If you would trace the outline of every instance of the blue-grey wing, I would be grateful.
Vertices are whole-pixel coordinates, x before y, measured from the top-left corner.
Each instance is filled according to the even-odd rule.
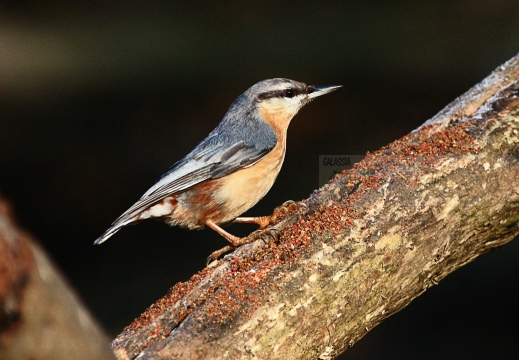
[[[183,159],[178,162],[163,175],[156,184],[149,189],[139,200],[114,222],[112,228],[116,228],[129,222],[137,215],[165,198],[182,192],[204,181],[220,178],[239,170],[251,166],[267,155],[277,145],[277,136],[273,128],[261,119],[253,115],[255,104],[242,93],[231,106],[221,122],[208,136]]]
[[[113,225],[125,222],[167,197],[180,193],[204,181],[220,178],[239,170],[251,166],[260,160],[272,150],[275,144],[267,144],[267,146],[247,145],[244,141],[240,141],[226,148],[218,150],[214,149],[206,150],[204,154],[194,153],[198,156],[189,156],[180,161],[173,167],[131,207],[115,221]]]

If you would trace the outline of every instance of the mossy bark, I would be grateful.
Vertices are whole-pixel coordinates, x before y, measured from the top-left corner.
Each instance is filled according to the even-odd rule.
[[[113,343],[116,355],[121,359],[182,359],[262,358],[275,359],[331,359],[346,350],[375,326],[410,303],[415,298],[449,274],[489,250],[507,243],[519,234],[519,57],[514,57],[416,131],[370,155],[352,169],[343,173],[305,200],[306,206],[288,215],[264,238],[242,247],[229,256],[175,287],[129,326]]]

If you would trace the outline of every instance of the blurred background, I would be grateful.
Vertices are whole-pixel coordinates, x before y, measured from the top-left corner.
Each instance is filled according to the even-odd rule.
[[[287,199],[303,200],[319,185],[319,154],[358,155],[375,150],[416,128],[519,51],[519,2],[512,0],[482,1],[332,1],[328,2],[230,1],[19,1],[0,1],[0,191],[12,204],[20,224],[38,238],[112,337],[175,284],[204,267],[206,255],[226,244],[214,231],[189,231],[150,221],[124,229],[104,245],[93,247],[92,242],[174,162],[182,157],[215,127],[233,100],[251,85],[266,78],[285,77],[315,85],[344,84],[344,88],[305,107],[290,125],[285,164],[273,189],[249,214],[262,216]],[[445,359],[476,358],[511,359],[517,352],[518,326],[519,240],[477,259],[425,293],[400,313],[383,322],[346,353],[347,359]],[[231,231],[242,236],[255,228],[232,226]]]

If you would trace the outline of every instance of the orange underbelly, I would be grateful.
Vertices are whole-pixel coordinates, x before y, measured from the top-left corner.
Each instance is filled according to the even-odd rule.
[[[227,213],[221,222],[229,221],[242,214],[253,206],[265,196],[272,186],[276,179],[283,163],[285,150],[283,146],[276,146],[270,153],[257,163],[245,169],[240,170],[222,179],[221,186],[215,192],[214,197],[217,202],[225,203]]]
[[[275,148],[262,159],[250,167],[240,170],[221,178],[202,183],[176,196],[176,204],[171,215],[167,216],[168,220],[171,224],[182,226],[194,229],[204,227],[207,220],[210,219],[218,224],[225,223],[233,220],[252,207],[265,196],[272,186],[278,175],[284,160],[285,148],[284,142],[280,142]]]

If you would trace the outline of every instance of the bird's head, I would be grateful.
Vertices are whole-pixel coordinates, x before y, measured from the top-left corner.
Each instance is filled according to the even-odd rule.
[[[291,120],[303,106],[312,100],[317,97],[331,92],[341,87],[340,85],[326,86],[315,86],[287,79],[278,78],[266,80],[257,83],[247,90],[243,95],[253,104],[253,108],[260,117],[276,128],[285,132]]]

